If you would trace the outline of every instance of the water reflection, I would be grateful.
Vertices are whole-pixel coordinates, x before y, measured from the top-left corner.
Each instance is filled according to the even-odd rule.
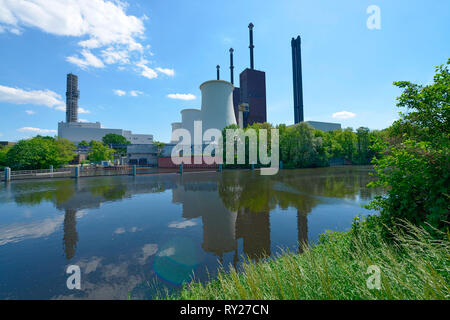
[[[103,279],[121,279],[121,283],[106,288],[98,285],[98,279],[88,283],[90,297],[126,297],[126,291],[119,294],[113,290],[135,290],[148,282],[149,272],[147,264],[153,265],[150,273],[169,283],[177,284],[189,279],[193,271],[203,274],[206,267],[215,267],[202,254],[211,254],[221,263],[229,262],[237,267],[243,256],[256,260],[268,257],[276,253],[279,243],[273,242],[271,220],[275,211],[292,209],[296,210],[296,236],[294,240],[298,252],[302,252],[302,246],[308,242],[308,215],[320,204],[338,206],[347,201],[351,203],[365,203],[381,190],[365,188],[366,184],[370,181],[369,168],[361,167],[301,170],[285,170],[274,176],[262,176],[252,171],[226,171],[222,173],[187,173],[182,176],[176,174],[130,177],[105,177],[74,180],[32,181],[12,182],[7,189],[0,189],[0,205],[12,202],[19,206],[36,207],[49,203],[64,214],[64,219],[56,217],[31,223],[16,222],[0,226],[0,247],[25,240],[46,237],[58,230],[57,225],[62,226],[62,244],[64,258],[72,263],[77,259],[83,266],[85,274],[95,274],[95,270],[103,270]],[[127,229],[123,227],[113,229],[116,238],[142,230],[146,232],[134,243],[125,241],[111,251],[116,253],[116,263],[106,263],[100,252],[80,254],[78,246],[80,239],[85,236],[77,230],[77,221],[91,209],[100,209],[108,203],[121,203],[134,199],[121,207],[131,211],[121,213],[121,220],[134,219],[136,226]],[[172,205],[181,206],[182,221],[173,221],[165,226],[174,231],[170,239],[164,242],[155,237],[157,227],[153,227],[154,219],[162,219],[163,214],[133,216],[132,207],[139,195],[162,194],[170,193]],[[201,221],[201,246],[185,233],[176,233],[196,226]],[[101,234],[103,225],[98,224],[97,239],[105,246],[114,247],[110,234]],[[143,205],[151,209],[157,201],[146,198],[138,204],[141,211]],[[98,218],[100,223],[110,221],[109,210],[105,209],[101,211],[106,217]],[[159,204],[158,210],[171,212],[174,208]],[[125,285],[131,276],[134,280]],[[52,227],[43,227],[44,223]]]

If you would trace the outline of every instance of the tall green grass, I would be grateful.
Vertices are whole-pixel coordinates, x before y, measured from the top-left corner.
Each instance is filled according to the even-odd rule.
[[[382,237],[378,226],[369,226],[365,221],[355,221],[351,231],[346,233],[330,232],[323,235],[317,245],[311,248],[306,248],[302,255],[285,252],[276,259],[255,263],[251,261],[243,265],[243,269],[240,273],[233,269],[229,272],[221,271],[215,279],[205,284],[193,282],[184,285],[182,290],[175,295],[167,296],[167,299],[252,299],[260,300],[269,299],[449,299],[450,262],[449,249],[449,235],[441,234],[441,239],[437,240],[424,229],[405,222],[401,227],[391,231],[392,239],[386,240]],[[372,265],[380,267],[381,289],[369,289],[366,283],[371,274],[367,274],[367,268]]]

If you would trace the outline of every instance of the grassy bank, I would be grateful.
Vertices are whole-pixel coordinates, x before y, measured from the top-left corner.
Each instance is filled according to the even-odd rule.
[[[276,259],[262,262],[245,264],[243,272],[220,272],[217,278],[206,284],[194,282],[185,285],[179,294],[166,298],[172,299],[377,299],[449,299],[450,261],[448,235],[442,234],[442,240],[433,239],[428,232],[423,229],[408,225],[405,231],[393,231],[393,241],[387,241],[382,238],[376,224],[356,221],[351,231],[344,233],[333,232],[325,234],[317,245],[300,254],[285,253]],[[373,264],[380,268],[381,290],[369,289],[366,283],[371,274],[367,274],[367,268]]]

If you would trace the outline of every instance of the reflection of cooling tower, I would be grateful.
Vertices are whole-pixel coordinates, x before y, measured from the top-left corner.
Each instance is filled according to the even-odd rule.
[[[200,89],[202,93],[202,104],[201,106],[203,131],[212,128],[221,130],[225,127],[231,124],[236,124],[236,122],[233,105],[233,94],[234,86],[229,82],[221,80],[210,80],[212,81],[207,81],[200,85]]]
[[[237,213],[229,211],[225,209],[226,210],[218,210],[214,211],[212,210],[202,215],[203,229],[203,242],[202,246],[205,251],[211,252],[220,257],[227,252],[234,251],[236,248],[236,239],[235,234]]]
[[[181,127],[189,131],[191,135],[191,141],[195,141],[193,140],[194,130],[194,121],[200,121],[201,119],[201,111],[198,109],[183,109],[185,110],[181,110],[182,122],[182,123]]]
[[[171,124],[172,126],[172,133],[176,130],[182,128],[182,123],[180,122],[175,122]],[[179,141],[175,141],[171,140],[171,143],[176,143]]]

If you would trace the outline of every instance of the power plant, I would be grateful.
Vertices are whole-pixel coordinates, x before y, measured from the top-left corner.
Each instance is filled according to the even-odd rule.
[[[229,48],[230,58],[230,82],[221,79],[220,74],[220,65],[216,65],[216,80],[207,81],[200,85],[202,95],[201,110],[195,109],[187,109],[181,111],[182,117],[181,128],[186,129],[193,135],[193,120],[202,120],[203,132],[209,129],[214,128],[220,130],[231,124],[238,124],[243,128],[255,123],[262,123],[267,121],[266,93],[265,72],[254,69],[254,54],[253,33],[254,24],[250,23],[248,27],[249,31],[250,67],[241,72],[239,79],[240,87],[234,87],[234,63],[233,58],[234,48]],[[172,132],[180,127],[177,122],[172,124]],[[185,116],[185,112],[189,115],[194,112],[196,117]]]

